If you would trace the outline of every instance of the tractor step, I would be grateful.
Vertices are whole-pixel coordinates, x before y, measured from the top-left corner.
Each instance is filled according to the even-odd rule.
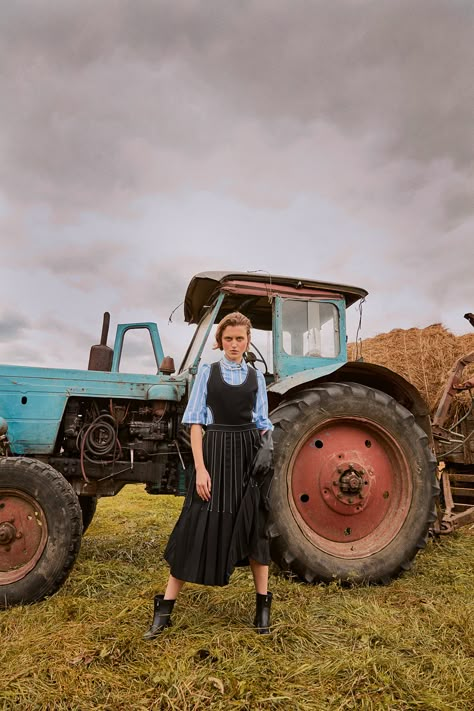
[[[450,466],[442,472],[441,482],[442,490],[442,496],[444,500],[445,510],[443,518],[441,522],[440,533],[448,533],[451,531],[474,522],[474,471],[470,468],[459,471],[452,466]]]

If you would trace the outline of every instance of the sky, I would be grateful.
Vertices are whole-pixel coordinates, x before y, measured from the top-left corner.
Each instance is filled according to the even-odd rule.
[[[181,0],[18,0],[3,4],[0,15],[0,362],[51,367],[87,368],[89,346],[98,342],[103,311],[111,311],[111,342],[117,322],[157,321],[165,351],[179,362],[194,329],[184,323],[180,304],[192,275],[203,270],[261,271],[360,286],[370,291],[363,310],[362,336],[440,322],[457,334],[470,331],[463,314],[474,309],[474,3],[470,0]],[[349,313],[349,340],[354,340],[359,315],[353,306]],[[139,364],[147,365],[150,357],[134,345]]]

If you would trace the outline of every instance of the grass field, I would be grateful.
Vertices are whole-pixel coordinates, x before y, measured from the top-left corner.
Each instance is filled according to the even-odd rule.
[[[410,572],[387,587],[342,588],[337,585],[307,586],[272,571],[271,588],[274,594],[273,635],[258,637],[251,628],[254,605],[253,585],[247,568],[236,571],[228,588],[187,587],[182,593],[174,615],[174,625],[154,642],[142,642],[141,635],[150,623],[153,593],[163,589],[168,570],[161,555],[183,500],[145,495],[141,487],[127,487],[117,498],[100,500],[96,517],[85,537],[78,562],[62,590],[52,598],[33,606],[13,609],[0,613],[0,709],[128,710],[169,709],[180,711],[207,709],[390,710],[443,710],[470,711],[474,706],[474,538],[472,529],[429,544]]]

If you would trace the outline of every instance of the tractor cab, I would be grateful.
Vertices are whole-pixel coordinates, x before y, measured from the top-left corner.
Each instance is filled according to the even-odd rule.
[[[345,285],[260,273],[202,272],[193,277],[187,289],[184,305],[185,319],[188,323],[197,323],[198,327],[180,368],[180,372],[188,370],[194,374],[201,360],[208,362],[219,358],[220,352],[213,349],[212,329],[215,323],[233,311],[240,311],[250,318],[253,324],[251,351],[247,358],[264,372],[270,391],[280,392],[282,387],[286,390],[290,378],[292,388],[295,384],[322,377],[340,368],[347,360],[345,311],[349,306],[368,294],[364,289]]]

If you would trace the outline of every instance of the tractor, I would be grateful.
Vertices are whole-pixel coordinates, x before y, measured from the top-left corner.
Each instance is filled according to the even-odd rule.
[[[197,326],[179,370],[164,352],[156,323],[147,322],[118,325],[113,349],[107,346],[109,315],[105,314],[100,344],[91,347],[88,370],[53,369],[10,365],[0,365],[0,607],[33,603],[57,592],[72,569],[84,534],[94,515],[98,498],[115,495],[128,483],[144,483],[146,492],[155,495],[184,495],[193,469],[188,430],[180,424],[200,362],[220,357],[212,348],[214,324],[227,314],[238,310],[250,317],[253,325],[252,345],[245,357],[250,365],[263,371],[267,385],[270,415],[274,428],[275,477],[272,484],[269,532],[273,560],[281,568],[307,582],[336,580],[345,583],[386,583],[408,568],[436,522],[440,523],[447,506],[450,527],[454,526],[454,501],[442,501],[444,509],[436,516],[439,487],[436,472],[435,444],[427,405],[415,387],[401,376],[381,366],[347,359],[346,310],[368,295],[364,288],[260,273],[206,272],[193,276],[184,299],[184,321]],[[145,375],[121,371],[122,348],[129,332],[140,329],[149,333],[157,373]]]

